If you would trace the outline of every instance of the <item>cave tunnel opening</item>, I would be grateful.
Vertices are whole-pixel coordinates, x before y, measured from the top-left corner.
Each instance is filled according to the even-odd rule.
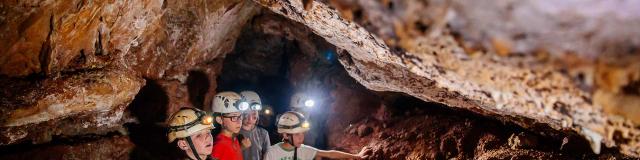
[[[325,103],[331,100],[321,97],[329,97],[327,90],[331,89],[329,85],[324,83],[327,77],[333,75],[335,71],[341,67],[335,58],[335,47],[317,37],[310,38],[316,43],[306,43],[293,39],[289,39],[281,35],[260,32],[260,28],[249,25],[243,31],[237,42],[233,51],[225,57],[221,73],[217,79],[217,92],[230,91],[239,92],[249,90],[258,93],[264,106],[270,113],[264,115],[264,109],[261,113],[259,124],[270,132],[270,138],[273,144],[280,141],[274,123],[277,115],[290,110],[290,100],[293,94],[300,92],[311,95]],[[312,129],[317,131],[311,131],[306,137],[306,143],[313,143],[316,148],[326,149],[326,136],[322,132],[327,114],[322,109],[328,104],[318,101],[317,108],[313,110],[314,120]]]
[[[130,159],[174,159],[181,156],[179,151],[172,145],[166,143],[167,137],[167,130],[163,124],[168,116],[169,115],[156,113],[165,113],[169,104],[169,98],[165,89],[154,80],[147,80],[146,84],[140,90],[134,99],[127,108],[128,112],[137,119],[137,123],[129,123],[125,124],[130,141],[135,145],[130,154]]]

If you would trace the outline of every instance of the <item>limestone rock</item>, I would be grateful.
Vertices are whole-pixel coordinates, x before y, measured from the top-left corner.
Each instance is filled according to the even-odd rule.
[[[337,12],[320,3],[315,3],[311,9],[304,10],[300,1],[278,1],[254,0],[275,12],[307,26],[315,33],[341,49],[339,59],[352,77],[371,90],[403,92],[426,101],[431,101],[465,109],[506,121],[513,122],[525,128],[538,128],[542,125],[557,131],[566,132],[571,131],[582,135],[591,142],[593,151],[599,153],[601,142],[610,147],[619,146],[622,152],[629,155],[640,156],[640,131],[632,125],[619,125],[628,121],[624,118],[614,118],[593,104],[591,95],[575,86],[569,78],[558,71],[547,68],[522,68],[501,58],[488,55],[472,59],[451,35],[445,34],[432,38],[426,37],[414,40],[417,48],[411,52],[393,51],[381,40],[358,25],[341,18]],[[616,131],[626,132],[625,140],[615,139],[607,134]],[[554,131],[542,129],[542,134],[553,134]]]
[[[534,148],[538,146],[539,141],[537,137],[534,135],[533,135],[523,132],[520,133],[511,135],[508,140],[508,144],[511,148],[512,149]]]
[[[142,33],[147,27],[156,25],[162,13],[161,8],[164,1],[156,0],[133,1],[129,2],[121,1],[86,1],[82,0],[66,1],[6,1],[0,2],[2,13],[1,18],[3,22],[0,26],[0,60],[0,74],[14,77],[25,76],[36,73],[43,73],[48,75],[55,74],[61,71],[71,71],[80,69],[101,68],[111,63],[127,53],[131,45]]]
[[[115,136],[111,137],[105,137],[102,139],[98,139],[84,138],[90,140],[84,140],[77,142],[70,142],[59,144],[43,145],[32,148],[28,150],[23,150],[11,155],[0,155],[0,158],[5,159],[129,159],[130,154],[135,147],[134,143],[131,142],[127,136]],[[13,148],[9,151],[15,151]]]
[[[2,85],[7,87],[1,93],[0,99],[2,120],[1,144],[9,144],[31,139],[35,143],[41,143],[50,140],[52,136],[69,136],[83,134],[82,129],[90,133],[113,131],[122,125],[128,119],[123,119],[124,110],[143,84],[144,80],[123,71],[113,70],[99,70],[70,75],[66,75],[53,79],[44,79],[32,81],[19,79],[2,80]]]
[[[131,121],[131,117],[125,116],[125,109],[144,84],[143,78],[159,83],[168,98],[166,114],[171,113],[181,107],[193,106],[203,108],[210,105],[210,97],[215,94],[216,78],[220,71],[223,55],[231,51],[243,25],[257,10],[256,4],[247,0],[229,0],[225,1],[209,0],[194,1],[156,0],[132,1],[79,1],[0,1],[0,57],[0,82],[3,88],[0,100],[0,111],[2,126],[2,145],[12,144],[30,140],[34,143],[43,143],[51,140],[51,136],[67,137],[88,134],[101,134],[122,128],[123,123]]]

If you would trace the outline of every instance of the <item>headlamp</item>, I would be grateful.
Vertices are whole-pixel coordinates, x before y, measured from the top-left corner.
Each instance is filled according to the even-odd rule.
[[[257,103],[252,103],[251,106],[251,110],[261,110],[262,108],[261,104]]]
[[[269,115],[271,115],[271,110],[267,108],[267,109],[264,110],[264,114]]]
[[[213,117],[210,115],[204,115],[206,116],[202,117],[201,121],[202,121],[201,123],[205,125],[209,125],[213,123]]]
[[[244,111],[246,110],[249,109],[249,103],[245,101],[240,101],[239,104],[238,102],[236,107],[239,109],[237,110]]]
[[[306,107],[313,107],[315,105],[315,101],[311,99],[309,99],[305,101],[304,104]]]
[[[305,128],[309,128],[310,127],[310,123],[307,121],[306,121],[302,123],[301,127]]]

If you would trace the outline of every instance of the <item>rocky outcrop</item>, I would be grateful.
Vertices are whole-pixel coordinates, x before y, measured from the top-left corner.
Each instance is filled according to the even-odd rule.
[[[598,106],[593,104],[592,95],[580,89],[564,73],[548,68],[518,68],[518,63],[490,55],[481,56],[473,56],[460,46],[453,36],[446,34],[432,38],[426,37],[415,39],[416,48],[410,52],[397,51],[390,49],[387,45],[360,26],[342,19],[339,14],[323,4],[314,2],[309,10],[303,9],[301,1],[255,1],[275,12],[307,26],[315,33],[341,49],[340,60],[352,77],[371,90],[403,92],[427,101],[439,102],[449,106],[462,108],[506,121],[513,122],[526,128],[535,128],[543,134],[554,134],[547,128],[566,133],[578,133],[590,142],[593,150],[597,153],[601,150],[601,142],[610,147],[619,147],[623,153],[636,156],[640,155],[639,131],[631,120],[604,113]],[[619,136],[612,136],[614,133],[624,133]]]
[[[0,74],[15,77],[21,77],[33,74],[40,73],[48,75],[57,74],[62,71],[70,71],[82,69],[101,68],[115,61],[122,59],[122,55],[127,54],[132,43],[148,28],[157,25],[162,14],[163,1],[157,0],[133,1],[129,2],[119,1],[86,1],[82,0],[70,1],[34,1],[2,1],[2,25],[0,53]]]
[[[587,141],[577,136],[556,137],[548,136],[543,136],[527,131],[520,127],[481,117],[476,114],[461,110],[451,110],[445,106],[433,103],[427,103],[415,98],[396,93],[378,93],[379,98],[371,101],[379,100],[382,104],[377,106],[364,104],[358,105],[349,105],[350,108],[366,111],[375,111],[376,113],[357,120],[342,128],[334,127],[333,134],[341,136],[331,137],[333,148],[355,152],[365,145],[372,148],[371,159],[605,159],[609,158],[618,159],[631,158],[620,154],[616,150],[610,149],[603,150],[599,155],[592,153]],[[336,121],[350,119],[343,116],[335,116]],[[343,102],[337,105],[345,106],[349,104]]]
[[[124,109],[138,92],[145,80],[122,71],[108,71],[91,71],[81,74],[61,76],[55,79],[47,79],[32,81],[19,79],[9,80],[3,80],[3,86],[12,86],[3,90],[0,102],[2,106],[2,124],[1,143],[5,145],[32,139],[33,143],[41,143],[49,141],[54,136],[71,136],[92,133],[102,133],[119,128],[127,120],[123,118]]]
[[[77,139],[74,141],[69,141],[62,143],[55,144],[34,146],[29,148],[22,146],[24,148],[18,148],[4,149],[0,154],[0,158],[5,159],[130,159],[129,156],[135,147],[128,136],[111,136],[98,139],[100,137],[84,137],[81,139]],[[15,153],[8,155],[4,153]]]
[[[133,1],[6,1],[0,2],[1,13],[0,18],[0,75],[3,88],[0,98],[1,145],[8,145],[24,142],[45,143],[56,137],[70,137],[88,134],[103,134],[116,131],[123,131],[123,122],[137,122],[139,113],[130,114],[125,110],[145,83],[145,79],[160,87],[167,98],[162,114],[169,114],[181,107],[192,106],[203,108],[210,105],[210,97],[215,94],[216,77],[220,71],[223,55],[231,51],[243,25],[258,9],[253,2],[244,0],[217,1],[213,0],[189,1],[170,1],[155,0]]]

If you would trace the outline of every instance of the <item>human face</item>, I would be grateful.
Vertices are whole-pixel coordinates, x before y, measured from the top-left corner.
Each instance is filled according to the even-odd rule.
[[[206,157],[206,156],[211,154],[212,150],[212,144],[213,139],[209,129],[205,129],[195,133],[190,136],[191,138],[196,151],[200,157]],[[192,155],[192,148],[190,148],[188,143],[185,138],[178,141],[178,146],[183,150],[189,155]]]
[[[252,110],[245,113],[245,116],[243,120],[243,128],[247,129],[251,129],[251,128],[255,127],[256,123],[259,118],[259,114],[258,111]]]
[[[289,139],[289,141],[292,137],[293,139],[294,145],[296,147],[300,147],[304,140],[304,133],[295,133],[291,134],[283,134],[284,137],[285,135],[285,139]],[[290,135],[291,137],[289,137]]]
[[[241,113],[239,112],[236,112],[232,113],[226,114],[222,116],[222,122],[223,129],[235,134],[239,133],[240,130],[242,126],[243,117]]]

